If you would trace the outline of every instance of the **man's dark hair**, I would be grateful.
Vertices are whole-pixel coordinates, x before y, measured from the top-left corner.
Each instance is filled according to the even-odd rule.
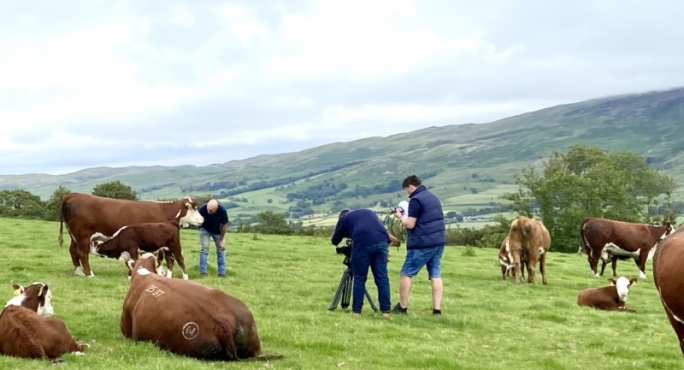
[[[341,211],[338,217],[339,220],[341,218],[350,211],[349,209],[345,209]]]
[[[420,179],[415,175],[410,175],[403,180],[402,184],[402,188],[406,188],[412,185],[416,187],[420,186],[422,183]]]

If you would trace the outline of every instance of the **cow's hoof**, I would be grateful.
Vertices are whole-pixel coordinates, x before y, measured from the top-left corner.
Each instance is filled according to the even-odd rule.
[[[184,273],[183,276],[183,280],[189,280],[189,276],[188,275]]]

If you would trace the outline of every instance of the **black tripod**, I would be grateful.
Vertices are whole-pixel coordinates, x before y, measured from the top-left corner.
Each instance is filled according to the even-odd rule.
[[[341,298],[341,306],[344,310],[349,307],[353,284],[353,276],[351,268],[348,264],[348,268],[344,271],[340,282],[336,292],[330,306],[329,306],[328,310],[335,310]],[[378,312],[378,309],[374,302],[369,294],[367,289],[365,289],[365,296],[368,300],[371,307],[375,312]]]

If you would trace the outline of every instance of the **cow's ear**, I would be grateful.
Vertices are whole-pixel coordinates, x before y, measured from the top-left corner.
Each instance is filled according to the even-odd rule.
[[[636,278],[632,278],[630,281],[630,285],[628,286],[635,285],[637,283],[638,279]]]
[[[14,290],[14,295],[16,296],[22,294],[25,290],[25,288],[21,285],[17,284],[13,284],[12,286]]]
[[[42,285],[38,293],[38,297],[41,297],[45,295],[48,291],[48,285],[44,285],[46,284]]]
[[[611,286],[615,286],[616,282],[614,279],[610,278],[606,280],[608,281],[608,282]]]

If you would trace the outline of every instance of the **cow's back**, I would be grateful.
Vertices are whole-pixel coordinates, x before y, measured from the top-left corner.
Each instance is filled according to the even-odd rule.
[[[651,226],[645,224],[635,223],[597,218],[589,218],[583,223],[582,230],[582,234],[587,243],[593,248],[603,248],[607,243],[612,243],[620,247],[626,245],[635,245],[639,248],[650,248],[654,246],[657,241],[656,237],[651,235]]]
[[[653,273],[654,283],[660,295],[664,305],[676,316],[684,321],[684,295],[681,294],[681,287],[684,283],[684,278],[682,278],[682,271],[684,271],[684,230],[680,229],[667,237],[656,251],[653,260]]]
[[[160,203],[115,199],[80,193],[69,193],[63,199],[63,215],[70,232],[76,237],[85,235],[89,236],[96,232],[106,235],[111,235],[123,226],[146,222],[154,222],[169,221],[171,217],[163,212]]]
[[[26,358],[45,358],[54,359],[66,353],[74,352],[80,349],[71,336],[65,324],[59,319],[42,317],[32,310],[19,306],[8,306],[3,311],[0,318],[0,352],[7,355]]]
[[[124,305],[123,315],[129,315],[131,322],[131,337],[136,340],[150,341],[167,350],[191,357],[216,360],[234,360],[254,357],[260,355],[260,345],[253,316],[247,307],[241,301],[222,292],[190,281],[166,279],[155,274],[144,276],[135,276],[132,281]]]

